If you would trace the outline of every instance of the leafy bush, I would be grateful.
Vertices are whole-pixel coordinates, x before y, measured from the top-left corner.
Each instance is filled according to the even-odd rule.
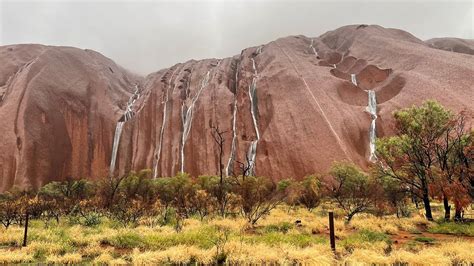
[[[99,225],[101,222],[101,216],[99,213],[93,212],[89,212],[91,213],[86,213],[85,217],[84,215],[84,221],[81,223],[85,226],[91,227]]]
[[[282,222],[278,224],[272,224],[265,227],[264,231],[265,233],[278,232],[286,233],[291,229],[294,227],[292,223],[286,222]]]
[[[470,222],[464,223],[450,222],[447,222],[443,223],[437,224],[429,228],[428,229],[429,232],[434,233],[448,234],[459,235],[471,236],[472,238],[474,235],[474,223]]]
[[[429,237],[417,237],[413,240],[424,243],[430,243],[430,244],[436,241],[434,240],[436,239]]]
[[[135,248],[141,246],[143,242],[142,237],[136,233],[131,231],[125,231],[114,236],[109,240],[110,244],[116,247],[121,248]]]
[[[361,171],[361,169],[352,163],[339,162],[332,166],[330,174],[335,179],[329,180],[325,184],[328,191],[328,195],[335,200],[341,209],[343,209],[346,215],[346,221],[348,224],[355,214],[367,211],[373,206],[377,199],[380,191],[377,183],[367,175]]]

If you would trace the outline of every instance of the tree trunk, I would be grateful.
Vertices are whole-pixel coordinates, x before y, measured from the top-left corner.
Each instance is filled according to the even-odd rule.
[[[462,221],[462,209],[455,208],[455,212],[454,221],[458,222],[461,221]]]
[[[450,216],[451,206],[450,207],[448,199],[444,194],[443,197],[443,203],[445,211],[445,215],[444,217],[445,221],[449,221],[450,220]]]
[[[26,213],[24,231],[24,235],[23,242],[22,246],[25,247],[27,246],[27,237],[28,229],[29,215],[28,210]]]
[[[426,217],[429,221],[433,221],[432,213],[430,203],[429,194],[428,196],[428,191],[424,191],[423,194],[423,200],[426,216]]]

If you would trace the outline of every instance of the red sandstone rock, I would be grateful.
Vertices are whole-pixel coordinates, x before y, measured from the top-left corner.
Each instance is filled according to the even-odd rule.
[[[66,176],[100,178],[108,174],[115,125],[122,115],[138,81],[141,98],[133,105],[134,117],[125,123],[119,144],[115,175],[144,168],[156,169],[157,176],[172,176],[182,169],[193,175],[216,174],[219,168],[216,145],[211,137],[211,125],[225,131],[224,168],[230,163],[229,173],[240,173],[238,162],[247,163],[248,148],[256,142],[256,174],[278,179],[290,177],[299,178],[312,173],[327,171],[334,160],[350,160],[364,167],[368,167],[370,115],[365,111],[368,101],[367,90],[375,90],[377,99],[377,136],[391,135],[392,111],[419,103],[427,99],[435,99],[454,111],[467,109],[472,119],[474,96],[474,56],[436,50],[407,32],[376,26],[355,26],[341,27],[312,40],[319,57],[315,55],[310,45],[312,39],[302,36],[281,38],[263,46],[245,49],[240,55],[223,59],[192,60],[151,74],[143,79],[131,74],[97,53],[73,48],[32,45],[0,46],[0,94],[5,93],[0,108],[1,153],[0,158],[0,191],[14,186],[37,186]],[[183,112],[187,114],[189,133],[184,142],[183,159]],[[256,77],[256,91],[252,107],[249,88]],[[357,86],[351,82],[351,74],[356,74]],[[256,131],[251,110],[253,110],[257,124]],[[192,120],[187,110],[192,105]]]
[[[462,53],[473,55],[474,55],[474,40],[470,40],[455,38],[432,38],[434,39],[427,40],[426,43],[430,45],[430,46],[434,48],[453,52]]]

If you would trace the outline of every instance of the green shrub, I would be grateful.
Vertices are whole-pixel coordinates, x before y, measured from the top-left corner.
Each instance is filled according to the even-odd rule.
[[[271,232],[259,235],[249,236],[244,237],[244,241],[251,244],[258,243],[265,244],[271,246],[277,246],[283,244],[288,244],[299,247],[306,247],[315,244],[326,243],[328,239],[321,237],[316,237],[310,234],[294,233],[296,234],[285,234],[278,232]]]
[[[264,228],[264,233],[279,232],[285,233],[285,234],[291,229],[294,227],[292,223],[286,222],[282,222],[278,224],[273,224],[269,225]]]
[[[457,235],[474,236],[474,223],[464,223],[448,222],[444,222],[446,223],[441,223],[433,226],[428,229],[429,232],[433,233],[450,234]]]
[[[424,243],[432,243],[436,240],[434,238],[428,237],[417,237],[413,240]]]
[[[391,240],[389,236],[387,234],[380,232],[373,231],[365,229],[363,229],[358,232],[349,236],[343,240],[341,242],[342,245],[346,250],[351,251],[355,248],[360,244],[366,243],[387,242],[385,243],[391,244]]]
[[[175,234],[158,234],[160,233],[144,236],[143,240],[145,247],[154,250],[161,249],[165,249],[173,246],[182,245],[196,246],[204,249],[208,249],[213,247],[218,238],[218,232],[216,228],[211,226],[206,227],[202,227],[198,230],[185,231]]]
[[[129,232],[120,233],[110,239],[109,243],[115,247],[122,248],[135,248],[141,246],[143,243],[142,237],[136,233],[134,232],[129,231]]]
[[[89,212],[91,213],[86,213],[84,217],[83,225],[89,227],[93,227],[98,225],[101,224],[101,218],[99,213],[93,212]]]

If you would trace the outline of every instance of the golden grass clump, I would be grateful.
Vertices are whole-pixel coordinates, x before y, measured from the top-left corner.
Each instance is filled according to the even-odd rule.
[[[82,255],[78,253],[68,253],[62,256],[55,255],[51,255],[46,258],[47,263],[58,264],[76,264],[81,262],[82,260]]]
[[[91,243],[91,245],[89,245],[81,249],[81,253],[84,257],[93,258],[98,256],[102,254],[108,253],[114,249],[111,247],[107,247],[105,248],[96,243]]]
[[[295,264],[312,265],[334,265],[335,261],[332,251],[327,245],[313,245],[305,248],[285,247],[284,250],[286,250],[286,259],[288,263],[292,264],[297,263]]]
[[[23,233],[23,229],[19,227],[14,226],[10,226],[9,230],[4,228],[4,227],[0,228],[0,245],[5,246],[18,246],[21,244]]]
[[[255,244],[251,245],[246,243],[234,241],[231,241],[225,245],[225,250],[228,251],[227,258],[226,262],[233,264],[272,264],[283,263],[284,257],[282,257],[282,254],[278,248],[272,247],[267,246],[262,244]]]
[[[72,243],[76,246],[87,246],[96,243],[100,243],[101,240],[105,238],[104,234],[97,230],[96,230],[89,232],[88,228],[83,227],[79,225],[75,225],[67,230],[67,234],[70,236]]]
[[[356,249],[344,259],[344,264],[352,265],[355,264],[366,264],[370,265],[373,264],[377,265],[390,264],[392,263],[392,259],[389,257],[382,255],[385,253],[383,253],[368,249]]]
[[[22,248],[31,254],[39,253],[43,253],[46,255],[52,255],[59,254],[65,252],[66,248],[62,245],[58,243],[47,242],[43,241],[33,241],[26,246],[28,247]]]
[[[457,241],[453,241],[441,243],[439,247],[433,248],[433,252],[441,253],[450,258],[453,264],[461,264],[468,265],[474,263],[474,242],[463,241],[458,239]]]
[[[165,250],[140,252],[138,249],[134,249],[134,250],[131,256],[133,264],[143,265],[144,264],[157,264],[168,263],[185,264],[189,263],[193,260],[199,263],[208,264],[212,263],[216,253],[214,249],[206,250],[200,249],[196,247],[183,245],[178,245]]]
[[[24,249],[16,250],[10,250],[6,249],[4,250],[0,250],[0,264],[24,263],[34,262],[33,254]]]
[[[399,232],[399,228],[392,217],[376,217],[372,215],[361,215],[354,217],[350,224],[354,229],[360,230],[364,229],[372,231],[390,234],[395,234]]]
[[[110,253],[106,252],[106,253],[101,254],[94,259],[93,262],[95,264],[99,264],[103,265],[105,264],[109,265],[114,259],[114,258]]]
[[[242,218],[238,217],[240,218],[219,218],[213,219],[207,223],[210,225],[221,229],[225,229],[238,232],[245,228],[248,224],[246,220]]]
[[[393,263],[399,263],[413,265],[451,265],[451,261],[450,258],[445,256],[441,253],[435,252],[431,249],[426,249],[416,253],[414,253],[403,250],[396,250],[391,253],[390,257]]]

